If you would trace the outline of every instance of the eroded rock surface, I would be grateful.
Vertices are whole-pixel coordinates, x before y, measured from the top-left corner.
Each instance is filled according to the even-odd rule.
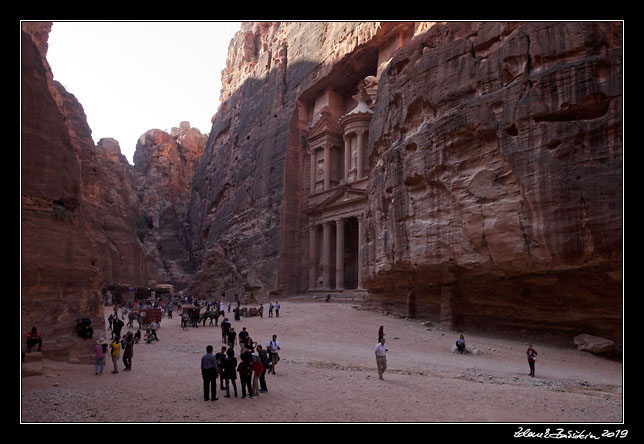
[[[399,50],[380,80],[370,139],[372,171],[368,188],[366,270],[371,305],[395,305],[400,312],[411,310],[404,295],[415,291],[414,310],[419,315],[438,317],[452,325],[548,333],[579,332],[588,327],[601,336],[621,338],[622,196],[622,29],[620,23],[478,23],[438,24]]]

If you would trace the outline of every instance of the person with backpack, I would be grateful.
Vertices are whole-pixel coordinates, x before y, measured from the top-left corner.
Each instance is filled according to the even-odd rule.
[[[279,342],[276,335],[273,335],[271,340],[268,342],[267,346],[269,357],[271,362],[270,371],[275,376],[275,369],[276,365],[280,359],[278,351],[281,350],[279,346]]]
[[[237,371],[240,375],[242,394],[242,399],[246,398],[247,391],[250,398],[253,398],[252,380],[253,366],[253,362],[252,355],[248,350],[240,354],[241,361],[237,367]]]
[[[108,349],[108,345],[104,338],[100,338],[97,342],[95,346],[95,352],[96,360],[95,369],[96,375],[102,374],[104,369],[105,361],[105,357]]]

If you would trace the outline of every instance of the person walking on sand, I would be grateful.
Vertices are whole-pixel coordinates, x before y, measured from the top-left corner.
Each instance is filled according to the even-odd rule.
[[[530,369],[530,376],[533,377],[535,376],[535,364],[537,353],[532,346],[532,344],[528,344],[528,348],[526,352],[529,365]]]
[[[120,354],[121,347],[120,340],[119,336],[116,336],[113,341],[110,345],[111,349],[111,356],[114,370],[111,372],[114,374],[118,373],[118,361]]]
[[[274,306],[273,306],[272,302],[269,301],[269,308],[268,312],[269,316],[267,317],[272,318],[273,316],[273,310]]]
[[[381,325],[379,328],[378,335],[378,344],[383,339],[385,334],[384,333],[384,326]]]
[[[210,400],[215,401],[219,399],[216,396],[217,378],[219,370],[218,363],[216,357],[212,354],[213,350],[213,346],[209,344],[206,348],[206,354],[202,356],[201,363],[201,369],[203,384],[204,400],[206,401]]]
[[[279,302],[276,302],[275,307],[275,311],[276,317],[279,317],[279,314],[280,306]]]
[[[386,354],[387,350],[385,346],[385,341],[384,336],[376,346],[375,351],[378,375],[380,380],[384,379],[383,375],[387,368],[387,363]]]

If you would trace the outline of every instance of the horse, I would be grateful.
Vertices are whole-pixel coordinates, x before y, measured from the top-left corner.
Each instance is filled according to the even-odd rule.
[[[212,321],[214,318],[216,327],[218,324],[218,319],[223,312],[216,310],[210,310],[212,311],[207,311],[202,314],[200,314],[199,322],[203,322],[202,323],[205,328],[206,322],[206,320],[210,319],[210,325],[212,325]]]
[[[128,315],[128,320],[127,327],[133,327],[133,321],[135,320],[139,323],[139,328],[141,328],[142,320],[141,314],[138,312],[130,312]]]

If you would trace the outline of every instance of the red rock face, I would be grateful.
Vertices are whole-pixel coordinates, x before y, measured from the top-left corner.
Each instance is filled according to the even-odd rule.
[[[58,337],[70,336],[77,317],[84,316],[95,320],[100,327],[102,312],[99,271],[96,265],[97,253],[84,229],[82,218],[81,156],[79,148],[65,123],[66,117],[57,104],[57,100],[65,100],[56,96],[55,87],[48,82],[48,68],[29,34],[22,32],[22,81],[21,85],[22,105],[22,160],[21,183],[22,205],[21,246],[22,322],[23,333],[37,326],[51,346],[46,347],[47,352],[55,352]]]
[[[46,61],[47,39],[50,23],[24,23],[22,37],[22,62],[21,95],[22,104],[21,177],[22,208],[21,233],[22,321],[23,335],[35,325],[42,333],[45,343],[43,351],[48,358],[63,359],[73,356],[91,360],[93,355],[92,345],[72,335],[75,320],[80,317],[92,318],[97,338],[105,335],[101,288],[113,282],[123,282],[141,286],[151,279],[160,279],[136,236],[135,222],[139,214],[139,203],[132,181],[132,171],[122,155],[116,141],[103,140],[94,146],[84,112],[77,100],[55,81]]]
[[[306,218],[303,213],[306,170],[305,163],[306,155],[302,146],[308,124],[302,121],[300,96],[305,91],[341,79],[353,92],[359,79],[356,60],[373,55],[373,51],[366,50],[352,63],[342,59],[361,45],[365,45],[382,29],[378,23],[296,23],[245,23],[231,43],[226,69],[222,74],[222,104],[214,119],[209,141],[193,181],[190,214],[190,229],[193,235],[192,248],[199,266],[191,289],[197,294],[220,294],[225,291],[246,298],[266,300],[273,294],[292,294],[302,289],[302,279],[306,280],[305,252],[300,234],[305,230]]]
[[[388,305],[395,311],[442,319],[456,327],[574,335],[585,331],[621,341],[622,167],[622,72],[621,23],[480,23],[438,24],[398,52],[381,78],[370,137],[372,171],[368,188],[366,272],[372,305]]]
[[[353,270],[346,269],[369,290],[364,307],[443,322],[454,328],[483,329],[535,337],[571,338],[584,332],[621,342],[622,310],[622,67],[622,28],[620,23],[406,23],[245,23],[230,45],[221,103],[208,138],[184,123],[169,133],[152,129],[141,136],[132,167],[126,163],[115,140],[103,139],[94,147],[81,105],[54,80],[46,61],[48,23],[26,24],[22,39],[22,286],[24,331],[34,325],[60,345],[49,349],[77,355],[87,353],[82,344],[68,342],[72,321],[81,314],[102,322],[101,287],[114,281],[143,284],[148,280],[173,283],[198,297],[238,294],[251,301],[305,292],[310,284],[310,260],[315,230],[310,230],[310,160],[308,136],[322,110],[337,117],[352,108],[356,85],[368,75],[379,77],[369,134],[364,216],[346,223]],[[327,97],[327,107],[317,106],[321,96]]]
[[[154,258],[162,282],[173,283],[178,291],[188,286],[194,273],[194,267],[191,249],[191,237],[187,225],[188,210],[190,202],[190,188],[195,168],[203,153],[207,138],[198,130],[190,127],[189,122],[182,122],[179,128],[172,128],[172,135],[157,129],[148,131],[140,137],[134,156],[134,171],[137,193],[140,198],[139,215],[139,235],[149,255]],[[149,225],[145,224],[144,219],[148,221]]]

